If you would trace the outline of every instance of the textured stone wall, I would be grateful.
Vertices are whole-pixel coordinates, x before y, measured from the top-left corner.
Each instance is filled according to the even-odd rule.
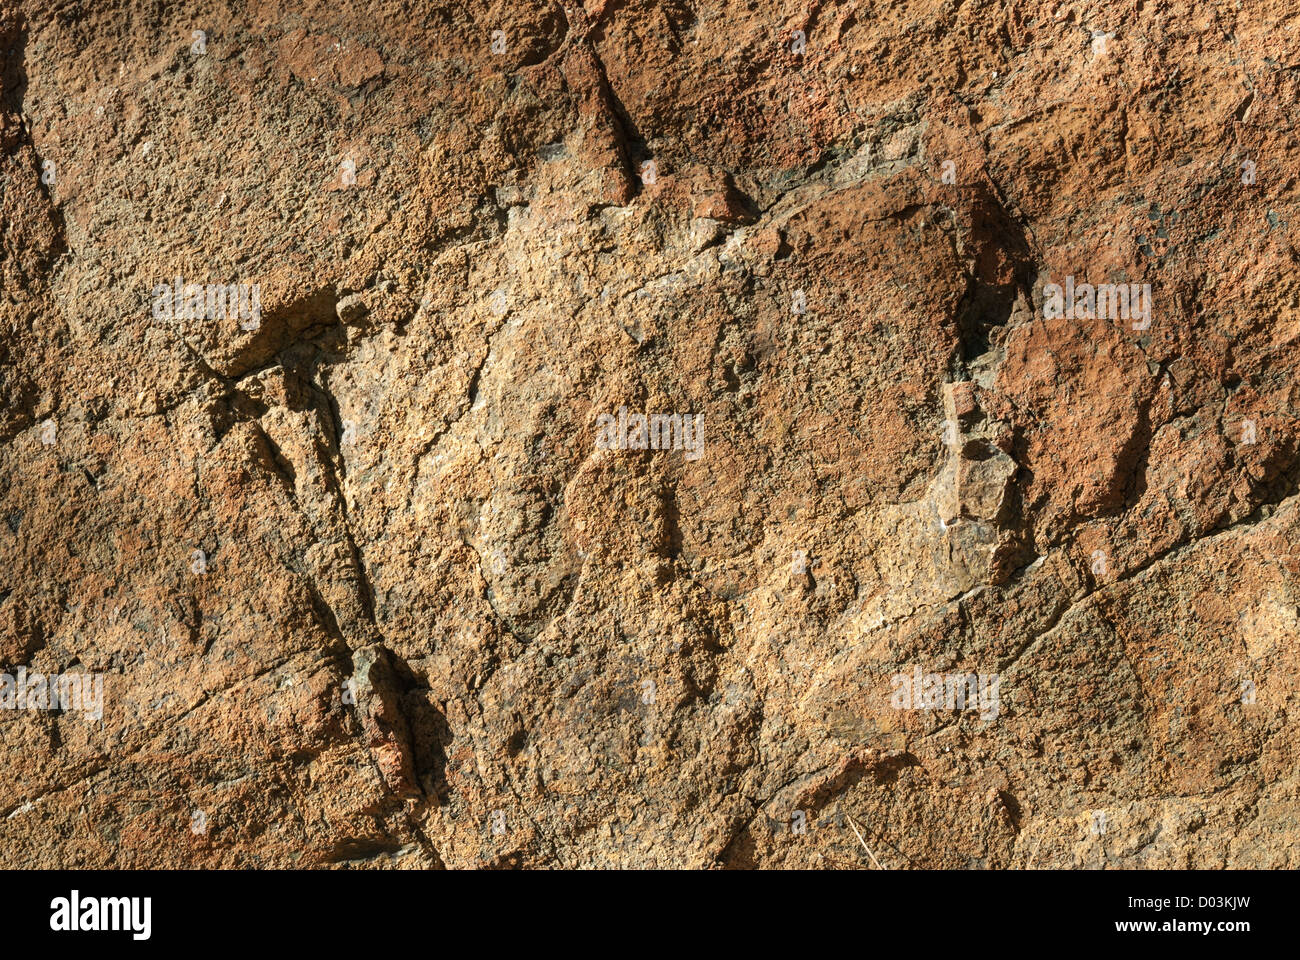
[[[144,3],[0,0],[0,866],[159,867],[1300,867],[1296,695],[1300,664],[1300,282],[1296,249],[1300,4],[1296,0],[1096,2],[601,2]]]

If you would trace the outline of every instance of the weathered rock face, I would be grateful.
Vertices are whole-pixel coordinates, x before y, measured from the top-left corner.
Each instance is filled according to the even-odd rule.
[[[1295,689],[1300,670],[1300,274],[1296,266],[1300,9],[1295,2],[1036,5],[686,2],[253,4],[152,5],[24,0],[0,7],[0,659],[1,861],[5,866],[728,867],[1300,867]],[[57,710],[35,676],[63,678]]]

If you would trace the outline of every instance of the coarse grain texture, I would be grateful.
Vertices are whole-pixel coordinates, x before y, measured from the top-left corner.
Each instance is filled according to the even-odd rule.
[[[0,1],[0,670],[105,674],[103,718],[41,709],[0,710],[0,867],[719,868],[1300,867],[1296,684],[1300,671],[1300,276],[1296,255],[1300,0],[1079,2],[622,0],[420,3]],[[1043,290],[1066,282],[1150,284],[1151,322],[1050,316]],[[998,710],[896,709],[894,677],[913,672],[998,676]],[[184,283],[258,285],[258,320],[156,317],[156,286]],[[699,415],[699,449],[609,449],[598,422],[619,412]]]

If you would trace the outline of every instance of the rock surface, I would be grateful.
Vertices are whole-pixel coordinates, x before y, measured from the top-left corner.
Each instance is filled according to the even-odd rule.
[[[140,4],[8,0],[0,8],[0,662],[9,675],[103,674],[103,710],[1,709],[0,864],[7,867],[1300,867],[1295,683],[1300,669],[1300,278],[1296,254],[1300,7],[1289,1],[1038,4],[629,2]],[[1149,323],[1097,309],[1054,316],[1048,287],[1068,283],[1149,285]],[[257,289],[225,315],[158,308],[176,279]],[[970,701],[930,702],[925,694],[970,674]],[[676,415],[638,449],[642,414]]]

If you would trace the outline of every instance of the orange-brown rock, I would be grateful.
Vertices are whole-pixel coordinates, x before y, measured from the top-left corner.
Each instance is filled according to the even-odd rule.
[[[1105,4],[602,2],[87,4],[13,0],[0,7],[0,660],[0,859],[6,867],[1298,867],[1296,692],[1300,663],[1300,284],[1296,248],[1300,11],[1293,2]],[[79,700],[50,707],[48,678],[70,678]]]

